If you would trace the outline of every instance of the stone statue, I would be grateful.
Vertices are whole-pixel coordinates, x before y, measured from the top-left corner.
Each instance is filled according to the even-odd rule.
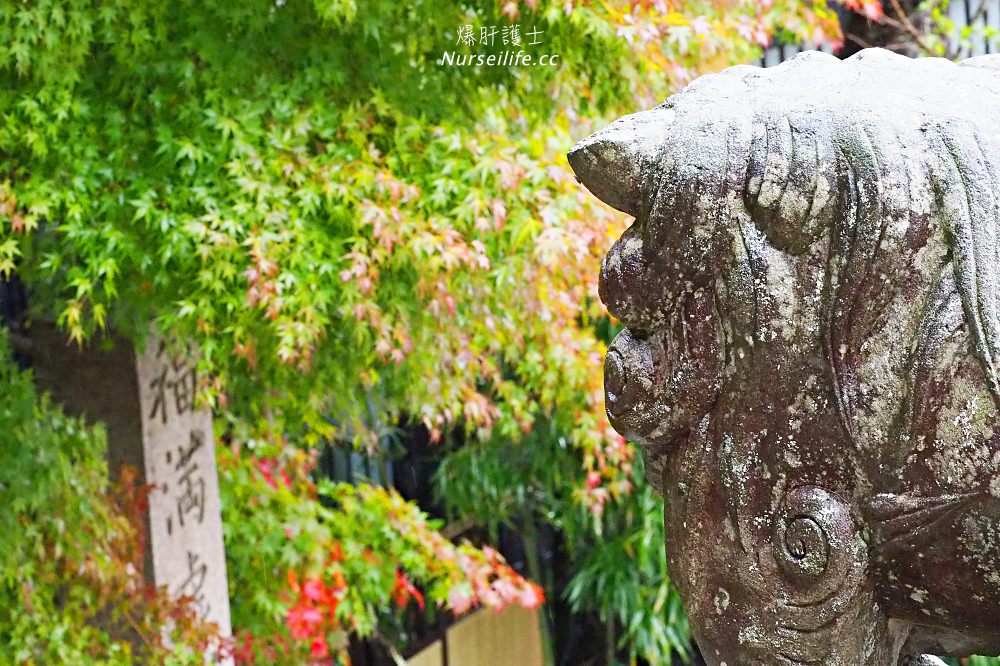
[[[844,61],[819,53],[805,53],[771,70],[741,65],[698,80],[654,110],[626,116],[577,144],[568,156],[576,175],[597,197],[636,219],[608,253],[601,271],[601,298],[626,327],[613,342],[605,360],[606,409],[614,428],[643,447],[647,475],[666,500],[667,555],[700,649],[709,666],[799,665],[882,666],[942,664],[936,656],[1000,653],[1000,93],[1000,56],[982,56],[958,64],[938,59],[914,60],[873,48]]]

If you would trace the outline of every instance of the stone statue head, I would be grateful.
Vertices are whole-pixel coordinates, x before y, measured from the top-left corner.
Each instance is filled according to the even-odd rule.
[[[819,53],[804,53],[773,69],[740,66],[701,78],[657,108],[622,118],[574,146],[568,158],[579,179],[598,198],[635,219],[602,263],[600,297],[625,327],[611,345],[604,364],[607,413],[616,430],[642,445],[647,475],[666,500],[667,555],[701,652],[710,666],[774,665],[883,666],[939,662],[929,655],[997,654],[1000,644],[1000,55],[954,63],[938,59],[912,60],[873,48],[844,61]]]

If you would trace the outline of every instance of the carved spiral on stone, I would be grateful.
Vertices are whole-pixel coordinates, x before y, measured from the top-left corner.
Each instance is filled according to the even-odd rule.
[[[821,575],[826,569],[829,559],[829,536],[819,522],[810,515],[798,515],[787,522],[783,521],[778,525],[780,550],[779,562],[788,575],[797,578],[811,578]]]
[[[857,529],[847,504],[822,488],[811,486],[800,486],[786,493],[776,518],[772,537],[773,555],[781,574],[787,581],[785,588],[796,604],[807,605],[820,602],[835,594],[863,564],[864,557],[857,536]]]

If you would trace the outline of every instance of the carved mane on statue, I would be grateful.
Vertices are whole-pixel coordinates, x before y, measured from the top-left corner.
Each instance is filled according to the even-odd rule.
[[[821,53],[804,53],[773,69],[739,66],[699,79],[656,109],[628,116],[578,143],[568,157],[578,177],[597,197],[637,219],[608,253],[601,272],[601,297],[627,328],[612,343],[604,365],[607,410],[615,429],[643,446],[647,474],[666,499],[668,557],[702,653],[710,666],[777,665],[886,666],[941,663],[928,656],[1000,653],[1000,82],[1000,56],[985,56],[957,64],[937,59],[912,60],[873,48],[842,62]]]

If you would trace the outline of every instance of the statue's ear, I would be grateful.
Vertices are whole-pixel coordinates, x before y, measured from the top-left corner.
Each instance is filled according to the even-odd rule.
[[[813,244],[830,229],[836,209],[835,194],[838,190],[837,175],[837,140],[833,135],[834,121],[821,112],[790,114],[784,109],[767,107],[742,122],[742,129],[750,135],[745,186],[743,190],[744,202],[755,223],[767,236],[769,243],[779,250],[795,256],[806,255]]]
[[[568,160],[577,177],[595,196],[616,209],[636,217],[645,198],[650,184],[654,179],[659,156],[665,143],[675,112],[667,107],[658,107],[652,110],[624,116],[605,128],[580,141],[568,152]]]
[[[996,183],[1000,180],[1000,146],[992,136],[970,122],[957,122],[938,123],[930,134],[937,158],[931,162],[934,193],[940,207],[939,215],[946,225],[954,260],[956,283],[973,343],[972,348],[981,363],[994,401],[1000,410],[1000,274],[997,269],[1000,240],[1000,203],[995,192]]]

